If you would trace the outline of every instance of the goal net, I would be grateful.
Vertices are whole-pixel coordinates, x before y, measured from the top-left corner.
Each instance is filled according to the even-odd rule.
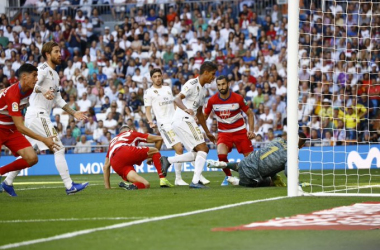
[[[380,196],[380,52],[380,5],[379,1],[339,0],[326,0],[318,1],[304,0],[299,3],[299,17],[298,76],[299,83],[298,90],[298,122],[299,130],[305,133],[308,139],[305,147],[299,151],[299,184],[306,194],[319,195],[367,195]]]

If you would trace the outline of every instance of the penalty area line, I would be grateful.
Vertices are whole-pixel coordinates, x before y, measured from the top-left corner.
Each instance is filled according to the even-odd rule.
[[[270,201],[280,200],[289,197],[287,196],[282,196],[271,198],[258,200],[248,201],[226,205],[211,208],[192,211],[183,213],[167,215],[165,216],[154,217],[128,222],[120,223],[109,226],[95,228],[77,231],[62,234],[50,237],[26,241],[4,245],[0,247],[0,249],[7,249],[19,247],[26,246],[58,240],[76,237],[82,235],[89,234],[95,232],[115,229],[127,227],[146,223],[159,221],[188,216],[198,214],[214,211],[226,209],[240,206]]]

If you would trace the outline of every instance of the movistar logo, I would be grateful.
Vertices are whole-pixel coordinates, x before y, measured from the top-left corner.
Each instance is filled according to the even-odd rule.
[[[376,159],[376,164],[377,168],[380,168],[380,152],[378,148],[374,147],[369,150],[367,157],[364,160],[361,156],[357,151],[351,151],[348,156],[347,160],[348,168],[350,169],[354,169],[354,164],[355,164],[357,169],[370,169],[372,164],[373,159]]]

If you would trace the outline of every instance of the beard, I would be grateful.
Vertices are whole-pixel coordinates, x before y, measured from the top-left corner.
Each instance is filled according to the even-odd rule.
[[[228,89],[223,89],[225,90],[217,90],[221,93],[220,94],[224,95],[228,93]]]
[[[61,59],[59,58],[52,58],[51,61],[53,63],[56,65],[60,65],[61,63]]]

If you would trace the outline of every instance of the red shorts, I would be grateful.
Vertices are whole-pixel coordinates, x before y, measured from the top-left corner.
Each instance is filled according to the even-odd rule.
[[[16,152],[20,150],[32,146],[28,140],[27,140],[23,134],[22,134],[17,130],[15,130],[0,128],[0,149],[2,145],[4,145],[10,149],[12,153],[15,157],[19,156]]]
[[[253,150],[252,142],[248,139],[247,132],[246,130],[242,130],[244,131],[240,131],[231,133],[218,133],[218,136],[217,145],[222,143],[226,145],[229,149],[230,153],[234,145],[235,145],[239,153],[243,154],[252,152]]]
[[[143,161],[147,159],[148,155],[149,147],[139,147],[127,146],[123,146],[115,151],[111,157],[111,158],[110,162],[112,167],[116,173],[120,176],[126,181],[128,181],[127,176],[130,171],[135,171],[133,165],[140,165]]]

